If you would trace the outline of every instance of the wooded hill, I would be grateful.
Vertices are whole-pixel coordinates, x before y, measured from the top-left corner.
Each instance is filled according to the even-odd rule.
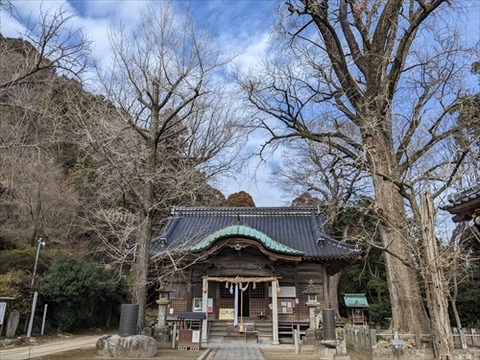
[[[25,41],[0,37],[0,251],[0,273],[5,274],[14,270],[21,270],[26,284],[32,270],[37,237],[46,239],[48,248],[40,257],[38,273],[42,274],[51,258],[69,254],[87,258],[106,267],[122,268],[131,265],[132,253],[126,250],[136,243],[134,232],[139,225],[138,213],[141,206],[136,199],[135,188],[141,187],[145,175],[142,156],[145,148],[134,132],[126,131],[125,113],[103,99],[84,90],[80,82],[58,74],[59,69]],[[153,232],[159,231],[168,212],[168,207],[178,205],[222,205],[226,198],[208,184],[206,174],[197,169],[198,163],[185,156],[185,132],[170,130],[172,134],[160,154],[155,179],[156,206],[153,212]],[[128,179],[123,183],[119,178]]]
[[[2,38],[0,75],[1,127],[1,247],[10,248],[36,245],[37,236],[44,237],[59,250],[87,255],[105,267],[131,269],[133,278],[133,301],[141,304],[140,318],[144,318],[147,278],[149,240],[161,227],[170,206],[218,204],[223,197],[207,183],[231,165],[224,150],[245,136],[235,131],[236,114],[219,100],[224,89],[216,88],[212,80],[224,61],[211,41],[192,26],[173,26],[166,10],[161,16],[146,9],[141,27],[134,34],[122,33],[113,37],[114,62],[98,80],[105,98],[85,92],[79,76],[89,65],[88,43],[77,33],[67,33],[68,41],[55,43],[67,19],[57,12],[50,23],[43,21],[43,36],[29,38],[33,44]],[[408,9],[405,3],[391,0],[360,9],[345,1],[338,9],[304,1],[288,8],[286,35],[315,31],[322,46],[309,46],[312,33],[286,40],[280,52],[290,60],[251,74],[236,74],[245,96],[262,115],[247,125],[270,134],[263,147],[297,139],[298,149],[304,154],[315,148],[322,162],[313,167],[314,179],[309,189],[321,194],[330,178],[336,186],[344,180],[346,197],[331,192],[321,200],[333,210],[330,219],[342,217],[345,211],[362,186],[374,201],[361,211],[372,213],[375,235],[369,245],[383,251],[393,314],[393,327],[400,330],[427,329],[432,325],[425,313],[421,285],[443,302],[448,295],[433,290],[435,284],[427,279],[435,267],[453,273],[464,270],[464,262],[450,262],[457,254],[463,261],[463,243],[456,239],[442,248],[442,266],[431,266],[423,256],[423,205],[419,202],[422,190],[434,187],[437,201],[451,187],[462,186],[462,174],[471,174],[477,161],[478,112],[462,87],[464,75],[471,58],[459,62],[457,55],[465,53],[448,33],[422,24],[444,1],[434,1]],[[439,46],[411,47],[416,37],[423,40],[429,37]],[[294,170],[304,170],[308,166],[298,166],[301,156],[292,159]],[[286,186],[300,183],[297,171]],[[458,71],[449,71],[445,64],[459,65]],[[352,33],[365,33],[362,44]],[[433,317],[436,308],[431,301],[428,308]],[[278,127],[269,122],[272,116],[280,122]],[[173,52],[157,52],[172,45]],[[331,158],[331,168],[321,168]],[[420,36],[421,29],[434,31]],[[169,43],[158,43],[158,39],[170,39]]]
[[[119,151],[127,145],[142,150],[139,143],[122,130],[125,124],[119,111],[100,97],[87,93],[79,82],[56,74],[54,69],[47,65],[22,78],[29,70],[29,66],[49,62],[45,59],[39,60],[39,55],[28,42],[0,37],[1,62],[0,79],[1,122],[0,127],[2,156],[0,162],[1,205],[0,209],[1,247],[7,249],[21,244],[33,245],[37,237],[47,238],[50,244],[67,244],[76,252],[88,251],[93,247],[98,252],[102,239],[111,236],[119,236],[119,232],[128,232],[128,228],[135,225],[135,216],[138,206],[127,189],[118,186],[106,160],[97,155],[91,148],[95,146],[87,137],[88,131],[98,135],[109,136],[113,147],[112,151]],[[190,173],[196,180],[192,190],[185,188],[180,192],[176,188],[170,196],[172,205],[221,205],[224,199],[222,194],[209,186],[201,173],[195,170],[195,164],[183,164],[182,171]],[[135,177],[136,171],[134,154],[122,154],[117,154],[125,167],[132,167],[129,177]],[[178,178],[178,174],[168,172],[174,169],[164,167],[164,180]],[[168,160],[178,161],[176,144],[172,144]],[[159,229],[165,213],[159,210],[155,230]],[[109,118],[109,129],[98,120]],[[129,156],[122,159],[121,155]]]

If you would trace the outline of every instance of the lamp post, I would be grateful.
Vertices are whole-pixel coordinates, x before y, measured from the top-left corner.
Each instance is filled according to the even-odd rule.
[[[307,289],[303,292],[308,295],[307,296],[307,300],[306,305],[308,307],[309,311],[309,327],[308,331],[314,334],[316,327],[315,310],[318,305],[318,294],[320,294],[320,290],[319,289],[313,282],[313,280],[310,280]]]
[[[34,286],[37,267],[40,251],[41,247],[46,245],[45,239],[39,238],[37,240],[37,247],[34,266],[31,284],[32,290]],[[28,329],[27,332],[27,338],[30,338],[31,336],[32,331],[35,312],[38,295],[38,291],[35,291],[33,296],[31,312]]]
[[[31,287],[33,288],[35,280],[36,273],[38,262],[40,252],[40,248],[45,246],[46,244],[45,240],[40,237],[40,238],[37,239],[37,247],[35,259],[33,272],[32,276]]]
[[[170,301],[169,300],[169,294],[171,290],[170,286],[169,285],[165,283],[161,283],[158,289],[155,290],[159,292],[159,299],[155,301],[158,305],[157,328],[162,329],[160,328],[165,328],[166,324],[167,312],[167,307]]]
[[[166,344],[170,342],[171,334],[170,336],[170,331],[166,324],[167,316],[167,309],[169,302],[169,295],[171,290],[171,286],[163,281],[158,288],[155,290],[159,292],[159,299],[155,301],[158,305],[158,311],[157,322],[155,326],[154,331],[155,338],[157,342]]]

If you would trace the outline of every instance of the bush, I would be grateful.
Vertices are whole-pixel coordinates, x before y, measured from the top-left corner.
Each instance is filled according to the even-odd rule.
[[[15,299],[9,305],[8,311],[17,310],[22,316],[26,317],[30,313],[31,307],[31,296],[29,284],[30,276],[19,270],[7,272],[6,274],[0,274],[0,295],[8,297],[14,297]]]
[[[17,270],[21,270],[27,273],[31,273],[33,271],[35,256],[36,248],[32,247],[26,248],[20,248],[0,251],[0,274],[5,274],[13,269]],[[48,266],[48,263],[51,261],[49,255],[43,250],[42,253],[38,260],[37,269],[37,275],[40,276],[44,273]]]
[[[91,263],[69,256],[55,260],[42,282],[40,291],[49,305],[49,311],[52,315],[56,326],[63,331],[79,330],[108,325],[111,317],[118,315],[120,304],[126,300],[128,289],[125,279],[114,272],[100,268]]]
[[[471,269],[470,277],[458,284],[458,297],[456,303],[458,312],[463,326],[466,327],[477,327],[480,322],[480,308],[478,305],[478,301],[480,298],[480,266],[476,266]],[[451,322],[452,326],[457,326],[450,306],[449,309]]]
[[[371,303],[368,311],[368,315],[369,323],[381,326],[381,327],[388,328],[390,324],[391,314],[391,308],[390,303]]]

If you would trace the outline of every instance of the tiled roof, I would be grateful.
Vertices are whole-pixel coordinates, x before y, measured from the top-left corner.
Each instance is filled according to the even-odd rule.
[[[345,304],[347,307],[360,308],[365,308],[369,307],[368,301],[367,300],[365,294],[345,294],[344,296],[344,300]]]
[[[190,249],[196,245],[201,246],[202,243],[219,235],[221,231],[226,232],[232,225],[242,225],[245,229],[249,228],[254,230],[257,238],[278,247],[277,251],[289,249],[302,253],[304,258],[331,259],[346,259],[358,256],[358,252],[353,245],[336,241],[327,235],[325,229],[325,217],[318,212],[317,207],[260,207],[256,208],[238,207],[198,208],[177,208],[173,210],[170,218],[166,225],[164,233],[156,237],[153,242],[153,253],[180,248]],[[163,243],[163,248],[159,245]]]
[[[233,235],[239,235],[243,237],[251,238],[255,239],[259,241],[265,246],[269,249],[278,252],[286,254],[302,255],[302,252],[291,248],[275,241],[265,234],[257,230],[244,225],[232,225],[217,231],[209,236],[204,240],[198,243],[189,249],[192,251],[198,251],[209,247],[214,242],[219,239],[230,237]]]
[[[449,204],[439,207],[442,209],[454,214],[453,221],[458,222],[460,221],[471,220],[471,215],[475,209],[480,207],[480,185],[476,185],[466,189],[462,191],[449,196],[448,200]]]

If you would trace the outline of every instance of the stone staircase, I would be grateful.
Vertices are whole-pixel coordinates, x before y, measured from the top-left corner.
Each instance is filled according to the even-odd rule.
[[[267,322],[257,322],[255,323],[255,327],[258,333],[258,343],[267,344],[272,342],[273,334],[273,325],[271,321]]]
[[[212,343],[237,343],[235,342],[271,343],[272,339],[272,330],[273,332],[272,322],[254,322],[254,328],[257,333],[249,333],[239,332],[238,327],[234,327],[231,323],[223,321],[209,321],[209,332],[208,341]]]
[[[245,342],[257,342],[261,344],[268,344],[272,342],[273,334],[273,326],[271,321],[258,321],[254,322],[254,326],[256,334],[246,334],[239,331],[238,327],[234,327],[231,322],[214,320],[208,322],[209,332],[208,341],[212,343],[218,343],[222,342],[226,343]],[[293,338],[294,330],[299,329],[300,333],[300,338],[303,338],[308,327],[308,323],[293,321],[279,321],[279,342],[285,344],[291,344],[295,343]]]
[[[209,332],[208,341],[211,342],[222,342],[227,333],[227,323],[224,321],[210,321],[208,322]]]
[[[293,344],[294,340],[293,333],[294,335],[294,330],[298,329],[300,333],[300,339],[304,336],[310,324],[304,322],[292,321],[279,321],[279,342],[286,344]]]

